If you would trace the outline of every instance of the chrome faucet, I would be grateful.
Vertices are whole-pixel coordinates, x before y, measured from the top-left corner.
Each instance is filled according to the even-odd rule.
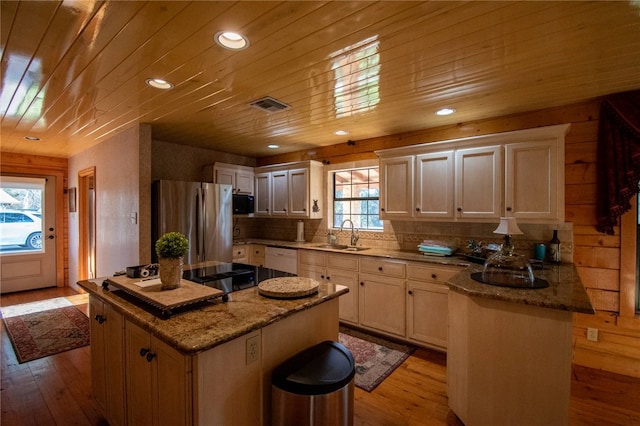
[[[347,221],[351,224],[351,244],[352,246],[356,246],[359,238],[358,229],[355,229],[353,222],[349,219],[345,219],[342,223],[340,229],[342,232],[344,226]]]

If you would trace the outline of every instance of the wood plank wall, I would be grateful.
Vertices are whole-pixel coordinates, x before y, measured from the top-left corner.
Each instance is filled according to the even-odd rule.
[[[616,227],[614,237],[596,232],[596,170],[598,117],[601,100],[594,100],[584,103],[455,125],[358,141],[353,146],[346,143],[317,149],[273,156],[257,159],[259,165],[314,159],[334,164],[349,161],[375,158],[374,150],[466,137],[566,123],[572,123],[565,145],[565,221],[574,223],[574,261],[597,313],[593,315],[574,315],[574,363],[640,378],[640,320],[634,317],[624,318],[620,317],[620,270],[621,254],[620,227]],[[599,329],[599,342],[586,341],[587,326]]]
[[[4,174],[31,175],[39,176],[50,175],[56,175],[56,234],[57,238],[56,243],[57,256],[56,263],[56,287],[66,286],[69,280],[68,259],[68,198],[67,194],[68,182],[68,162],[66,158],[49,157],[1,152],[0,157],[0,171]]]

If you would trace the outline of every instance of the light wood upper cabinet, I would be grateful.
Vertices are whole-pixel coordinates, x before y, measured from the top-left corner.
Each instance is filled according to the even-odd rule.
[[[204,166],[204,181],[232,185],[234,193],[241,194],[246,194],[253,195],[254,191],[254,172],[252,167],[223,163],[214,163],[216,164]]]
[[[415,216],[420,218],[445,219],[453,219],[455,216],[454,201],[455,163],[454,150],[430,153],[415,156],[416,170]]]
[[[414,156],[402,156],[404,157],[385,158],[380,160],[380,182],[381,187],[380,198],[380,217],[384,219],[401,218],[409,218],[413,216],[413,190]]]
[[[557,139],[509,144],[505,146],[505,213],[518,219],[529,219],[564,220],[562,210],[559,206],[564,204],[563,189],[564,161],[558,161],[558,157],[562,155],[558,149]]]
[[[375,151],[380,159],[381,190],[380,197],[381,204],[380,215],[386,219],[402,218],[447,221],[477,221],[494,222],[503,216],[515,216],[519,221],[533,223],[556,223],[564,221],[564,138],[569,129],[569,124],[517,131]]]
[[[275,171],[271,173],[271,185],[272,189],[271,196],[271,216],[287,216],[288,212],[289,194],[288,176],[289,176],[287,169],[280,171]]]
[[[322,163],[315,161],[304,161],[302,162],[281,164],[256,168],[255,181],[255,195],[256,215],[266,215],[274,217],[322,219],[323,189],[323,168]]]
[[[466,219],[498,219],[501,215],[502,189],[502,146],[489,146],[456,150],[455,155],[456,174],[455,187],[455,199],[456,217]]]
[[[255,214],[257,216],[267,216],[270,214],[271,206],[271,173],[267,172],[263,173],[255,173],[255,194],[254,198]]]

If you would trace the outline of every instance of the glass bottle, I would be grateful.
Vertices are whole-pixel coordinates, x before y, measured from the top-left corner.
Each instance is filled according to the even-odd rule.
[[[549,261],[553,263],[561,263],[561,243],[558,237],[558,230],[553,230],[553,236],[549,243]]]

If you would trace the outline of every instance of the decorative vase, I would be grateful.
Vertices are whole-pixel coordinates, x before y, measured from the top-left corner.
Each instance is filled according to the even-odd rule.
[[[159,258],[159,273],[161,284],[161,290],[169,290],[178,288],[181,286],[181,282],[183,271],[183,258]]]

